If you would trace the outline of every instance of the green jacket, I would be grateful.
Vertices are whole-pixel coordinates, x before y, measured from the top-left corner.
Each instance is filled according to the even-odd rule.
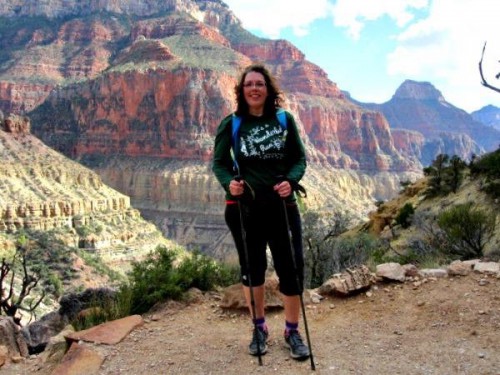
[[[226,191],[226,199],[234,199],[229,192],[229,183],[239,174],[254,190],[256,199],[268,199],[277,196],[272,187],[278,182],[278,176],[284,176],[293,185],[298,183],[305,173],[306,165],[305,149],[301,139],[293,116],[287,111],[287,129],[283,130],[276,117],[258,117],[247,115],[242,120],[239,133],[240,139],[240,148],[236,153],[240,171],[235,171],[231,154],[232,140],[232,114],[222,120],[218,128],[215,140],[212,170],[220,183]],[[294,200],[294,194],[289,199]]]

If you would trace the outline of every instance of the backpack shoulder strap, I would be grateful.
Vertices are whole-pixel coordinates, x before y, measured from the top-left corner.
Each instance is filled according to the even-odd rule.
[[[239,137],[238,135],[240,126],[242,121],[241,117],[236,115],[236,113],[233,113],[232,118],[232,122],[231,145],[231,154],[233,161],[233,168],[235,172],[239,175],[239,166],[237,160],[237,151],[239,147]]]
[[[286,130],[287,128],[287,123],[286,112],[284,109],[280,108],[279,108],[276,113],[277,118],[283,130]]]
[[[242,120],[240,116],[238,116],[234,113],[233,112],[232,119],[232,136],[233,144],[234,144],[238,136],[238,134],[241,123]]]

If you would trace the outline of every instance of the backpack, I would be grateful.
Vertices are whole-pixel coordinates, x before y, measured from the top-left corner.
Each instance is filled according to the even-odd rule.
[[[239,130],[242,120],[242,118],[233,113],[232,118],[232,154],[235,172],[239,173],[239,166],[236,159],[237,151],[239,148],[239,139],[238,134],[239,136]],[[278,108],[276,112],[276,116],[281,127],[285,131],[287,128],[287,124],[286,113],[284,109]]]

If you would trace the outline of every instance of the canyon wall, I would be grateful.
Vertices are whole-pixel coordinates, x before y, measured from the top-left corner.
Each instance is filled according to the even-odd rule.
[[[263,62],[277,78],[286,98],[285,107],[294,115],[307,149],[309,167],[303,182],[310,193],[304,205],[327,212],[338,209],[347,210],[360,219],[372,208],[375,201],[389,198],[398,192],[400,180],[412,179],[421,174],[421,164],[412,148],[405,150],[403,141],[396,146],[389,124],[380,112],[363,108],[347,98],[321,68],[307,61],[303,53],[287,41],[261,39],[244,30],[236,17],[222,2],[181,0],[158,3],[150,1],[106,1],[72,2],[46,1],[42,3],[19,0],[0,8],[2,19],[11,26],[8,37],[16,42],[16,48],[2,40],[0,58],[16,62],[0,68],[0,84],[12,84],[17,97],[9,97],[7,91],[0,92],[2,109],[24,111],[31,119],[33,133],[49,146],[94,170],[104,183],[130,197],[132,206],[160,227],[164,233],[184,244],[218,254],[227,252],[227,230],[222,218],[223,192],[211,173],[210,164],[215,133],[220,120],[234,110],[234,86],[241,70],[252,62]],[[32,21],[20,26],[15,20],[29,14]],[[46,90],[24,85],[35,81],[46,86]],[[416,148],[417,143],[408,142],[409,147]]]
[[[0,117],[0,154],[2,161],[0,165],[0,233],[15,234],[23,230],[47,232],[65,228],[69,234],[63,238],[69,246],[86,249],[95,253],[99,253],[111,264],[127,262],[133,259],[139,259],[160,244],[167,242],[155,226],[144,220],[139,211],[131,206],[129,197],[105,185],[98,174],[67,158],[43,144],[39,139],[30,134],[30,123],[26,117],[11,115],[5,119]],[[6,237],[1,236],[0,243],[4,243]],[[130,248],[135,250],[132,254]]]

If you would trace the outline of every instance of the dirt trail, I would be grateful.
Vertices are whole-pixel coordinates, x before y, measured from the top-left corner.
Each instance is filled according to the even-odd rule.
[[[424,375],[500,375],[500,278],[476,274],[464,277],[438,279],[416,287],[412,283],[398,284],[379,284],[371,290],[371,297],[364,294],[344,299],[331,297],[318,304],[306,307],[317,374]],[[310,361],[298,362],[290,359],[282,340],[283,320],[282,310],[269,312],[267,317],[271,332],[269,351],[263,358],[263,366],[259,366],[256,358],[246,354],[251,331],[248,315],[242,311],[222,311],[218,306],[217,298],[206,296],[203,302],[187,306],[171,303],[150,315],[145,316],[146,324],[134,331],[120,343],[114,346],[89,345],[106,357],[100,375],[134,374],[311,374]],[[52,369],[35,356],[23,364],[11,365],[2,370],[2,374],[50,374]]]

